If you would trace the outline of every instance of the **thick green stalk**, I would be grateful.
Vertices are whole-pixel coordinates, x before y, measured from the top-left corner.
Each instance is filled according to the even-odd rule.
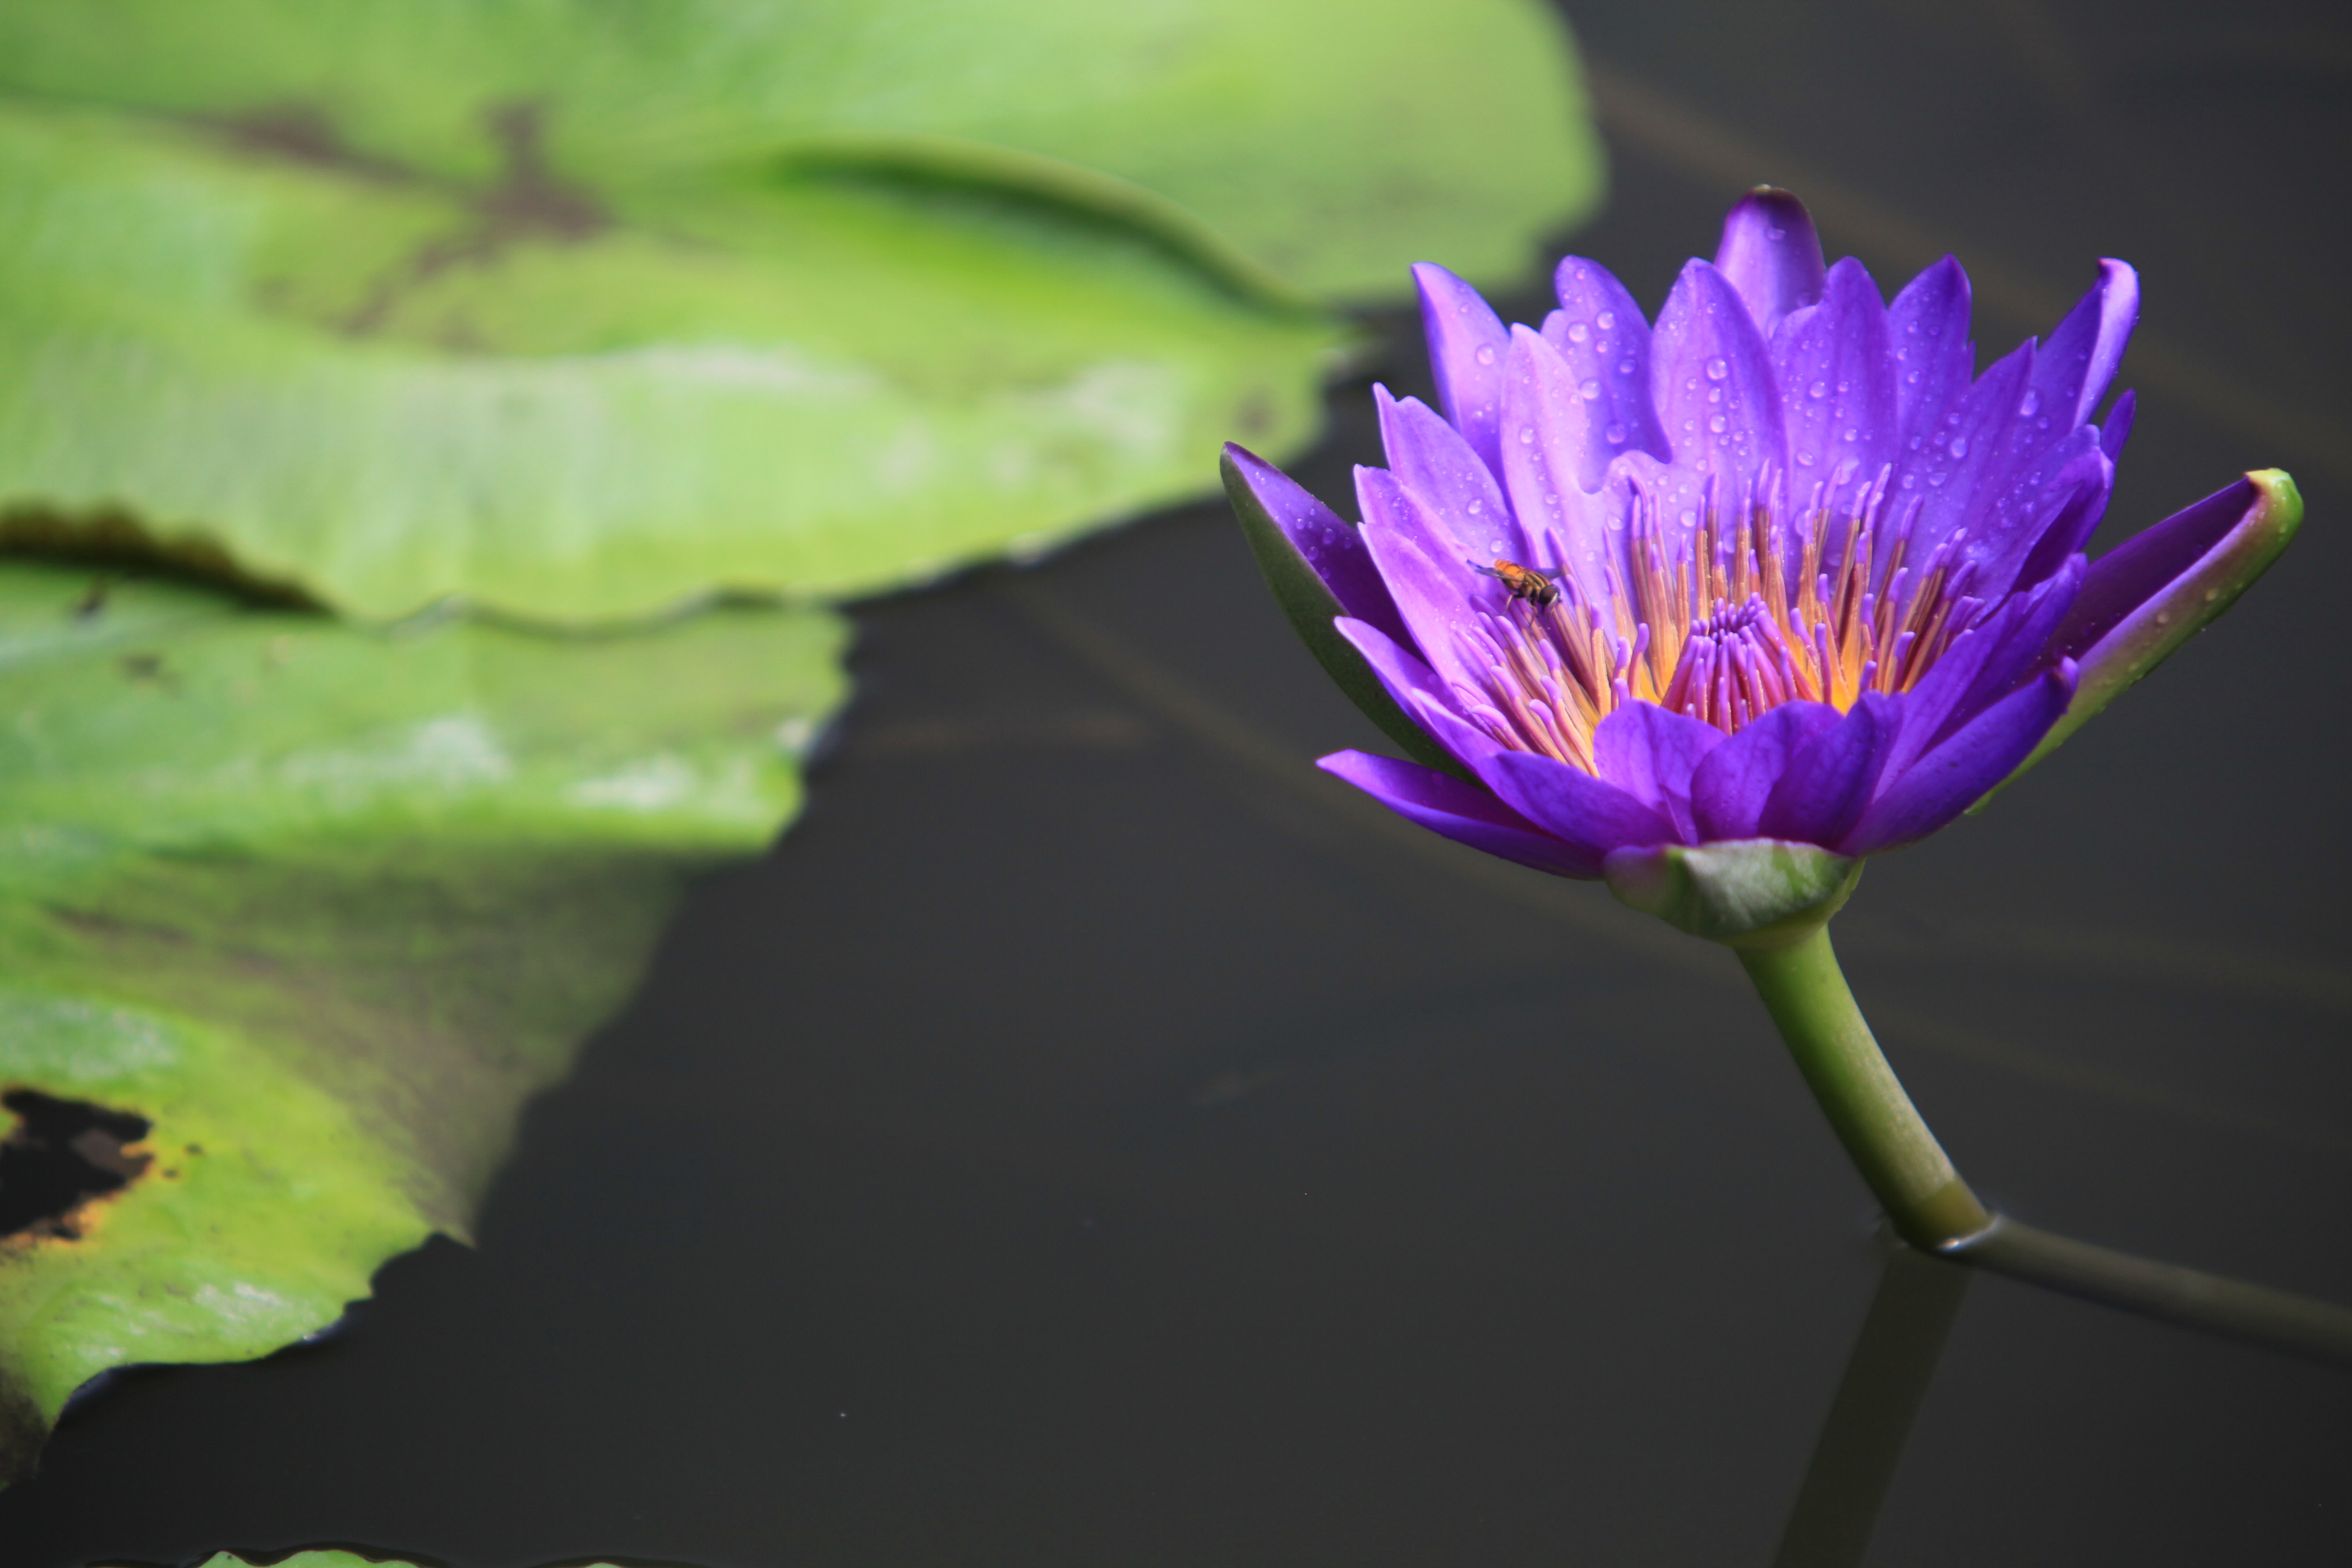
[[[1905,1240],[1926,1250],[1939,1248],[1986,1229],[1992,1218],[1964,1182],[1920,1116],[1884,1057],[1843,979],[1823,921],[1786,945],[1738,950],[1738,956],[1850,1157]]]

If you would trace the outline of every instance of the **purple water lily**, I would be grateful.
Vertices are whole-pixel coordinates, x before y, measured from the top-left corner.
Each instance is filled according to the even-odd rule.
[[[1597,878],[1614,853],[1771,839],[1856,858],[1917,839],[1951,821],[2220,612],[2286,543],[2301,510],[2284,474],[2254,474],[2090,563],[2082,548],[2105,510],[2134,406],[2128,391],[2095,424],[2137,313],[2137,275],[2116,260],[2056,330],[1975,374],[1967,276],[1951,258],[1927,268],[1887,304],[1858,260],[1825,267],[1811,221],[1792,195],[1765,187],[1731,209],[1715,260],[1687,263],[1653,327],[1618,280],[1594,262],[1570,257],[1556,274],[1560,306],[1538,329],[1505,325],[1472,288],[1434,265],[1416,268],[1441,412],[1375,388],[1389,468],[1358,468],[1359,530],[1242,447],[1227,447],[1227,484],[1279,596],[1328,666],[1420,762],[1342,751],[1320,763],[1411,820],[1503,858],[1570,877]]]

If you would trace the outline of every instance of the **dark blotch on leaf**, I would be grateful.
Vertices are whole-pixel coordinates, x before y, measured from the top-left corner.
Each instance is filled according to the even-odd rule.
[[[151,1156],[127,1149],[146,1137],[152,1124],[138,1115],[18,1089],[0,1096],[0,1104],[16,1116],[16,1127],[0,1145],[0,1233],[79,1238],[69,1216],[89,1199],[121,1189],[147,1170]]]

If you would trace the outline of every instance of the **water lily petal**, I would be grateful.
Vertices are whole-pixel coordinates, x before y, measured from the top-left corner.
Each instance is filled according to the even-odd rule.
[[[1227,443],[1223,454],[1227,493],[1246,528],[1261,521],[1273,528],[1272,539],[1279,539],[1327,589],[1339,612],[1366,622],[1400,639],[1408,635],[1391,596],[1358,531],[1283,472],[1236,444]],[[1252,529],[1252,548],[1259,549],[1259,532]]]
[[[1920,838],[1947,824],[2009,777],[2063,715],[2077,686],[2074,662],[2068,659],[1984,710],[1898,775],[1886,780],[1852,832],[1831,847],[1846,855],[1865,855]]]
[[[1387,694],[1425,735],[1467,768],[1502,748],[1498,742],[1463,718],[1459,698],[1447,689],[1429,666],[1377,629],[1362,622],[1342,617],[1334,623],[1335,631],[1360,654]]]
[[[1530,541],[1528,564],[1567,569],[1586,602],[1600,607],[1614,601],[1609,571],[1612,545],[1605,521],[1607,500],[1586,494],[1580,481],[1591,438],[1591,405],[1580,395],[1571,368],[1548,340],[1521,325],[1513,328],[1505,379],[1502,466],[1510,506]]]
[[[1974,349],[1969,336],[1972,294],[1966,273],[1956,258],[1948,256],[1919,274],[1900,291],[1889,310],[1889,330],[1897,376],[1899,433],[1905,450],[1914,436],[1924,436],[1937,416],[1960,400],[1974,377]]]
[[[2038,354],[2032,385],[2042,409],[2063,428],[2088,422],[2112,382],[2135,326],[2140,300],[2137,273],[2127,263],[2109,258],[2101,260],[2099,279],[2043,343]]]
[[[1625,451],[1643,451],[1664,462],[1672,453],[1652,400],[1652,331],[1637,302],[1611,272],[1587,258],[1569,257],[1556,268],[1555,284],[1561,309],[1547,316],[1541,333],[1570,366],[1571,380],[1580,390],[1589,384],[1597,388],[1587,426],[1590,441],[1577,477],[1580,488],[1590,493],[1601,489],[1610,461]]]
[[[1907,437],[1896,468],[1895,495],[1897,504],[1915,503],[1919,508],[1912,528],[1911,560],[1923,560],[1935,546],[1963,527],[1977,536],[1979,498],[1989,479],[2006,478],[2006,442],[2033,369],[2035,344],[2030,340],[1994,364],[1961,398],[1920,433],[1920,446],[1914,450]]]
[[[1811,516],[1825,509],[1832,519],[1843,519],[1898,454],[1897,383],[1885,308],[1875,284],[1860,262],[1847,258],[1830,270],[1820,304],[1794,311],[1785,320],[1770,344],[1790,452],[1785,494],[1795,514]]]
[[[1386,470],[1360,467],[1356,473],[1358,493],[1364,518],[1361,536],[1394,599],[1412,646],[1446,683],[1478,686],[1483,670],[1464,659],[1463,634],[1473,626],[1479,612],[1500,613],[1508,598],[1498,584],[1475,573],[1460,556],[1461,546],[1432,514]]]
[[[1427,262],[1412,267],[1439,405],[1445,416],[1497,476],[1501,475],[1497,431],[1501,412],[1504,357],[1507,350],[1507,333],[1497,315],[1476,290],[1447,269]]]
[[[1872,798],[1886,752],[1901,729],[1901,701],[1874,692],[1865,694],[1837,723],[1823,728],[1792,752],[1789,764],[1768,796],[1757,826],[1758,836],[1833,847],[1851,831]]]
[[[2111,462],[2119,460],[2131,430],[2136,412],[2136,389],[2127,389],[2117,397],[2102,428],[2101,446]]]
[[[1712,725],[1646,701],[1634,701],[1604,719],[1594,733],[1594,760],[1601,776],[1671,821],[1683,843],[1697,843],[1699,836],[1693,818],[1692,781],[1694,772],[1706,755],[1727,741],[1724,732]]]
[[[1687,262],[1662,310],[1653,341],[1652,379],[1654,401],[1676,464],[1706,473],[1718,479],[1717,507],[1734,515],[1744,510],[1763,470],[1785,468],[1787,460],[1780,402],[1761,334],[1747,306],[1722,274],[1704,260]]]
[[[1594,879],[1600,875],[1600,855],[1547,835],[1512,811],[1487,790],[1412,763],[1349,750],[1318,759],[1318,766],[1360,789],[1402,817],[1469,847],[1540,870],[1571,878]]]
[[[1827,704],[1794,700],[1771,710],[1710,752],[1699,762],[1691,778],[1690,803],[1701,841],[1747,839],[1757,836],[1766,802],[1794,754],[1817,735],[1840,721],[1839,711]]]
[[[2086,563],[2078,554],[2035,589],[2010,599],[1984,622],[1962,634],[1919,683],[1903,698],[1903,730],[1888,751],[1883,777],[1892,780],[1996,701],[2009,695],[2038,666],[2053,660],[2051,645],[2074,607],[2084,579]]]
[[[2300,528],[2304,505],[2292,479],[2278,469],[2258,471],[2136,536],[2090,564],[2081,594],[2053,641],[2053,653],[2079,659],[2080,679],[2069,709],[2019,770],[2029,767],[2231,605],[2276,560]]]
[[[1548,832],[1592,855],[1597,868],[1599,858],[1618,847],[1679,841],[1669,819],[1614,785],[1543,754],[1505,751],[1479,763],[1478,773],[1507,805]]]
[[[1727,216],[1714,265],[1747,306],[1760,335],[1768,340],[1785,314],[1822,300],[1824,281],[1823,256],[1816,231],[1804,206],[1791,193],[1767,185],[1755,188],[1741,198]]]
[[[2084,426],[2012,488],[2019,496],[2034,493],[2044,521],[2021,526],[2011,545],[2012,553],[2030,539],[2032,547],[2014,571],[2007,570],[2007,561],[1991,561],[1979,569],[1977,590],[2022,591],[2042,581],[2068,559],[2080,553],[2105,513],[2114,489],[2115,464],[2102,445],[2099,427]]]
[[[1393,399],[1382,385],[1373,388],[1390,472],[1444,523],[1465,551],[1483,563],[1496,556],[1524,561],[1531,552],[1529,542],[1508,509],[1495,468],[1450,425],[1417,398]]]

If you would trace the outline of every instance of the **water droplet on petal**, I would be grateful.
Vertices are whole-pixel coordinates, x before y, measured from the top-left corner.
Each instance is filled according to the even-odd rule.
[[[1708,360],[1705,367],[1707,377],[1713,380],[1721,380],[1727,378],[1728,372],[1727,362],[1719,356]]]
[[[1499,539],[1490,541],[1487,548],[1490,554],[1499,556],[1506,548],[1505,542]]]
[[[1825,397],[1828,392],[1828,386],[1826,381],[1814,381],[1809,389],[1809,396],[1815,399],[1820,399]]]
[[[2025,393],[2019,410],[2021,416],[2031,416],[2038,412],[2042,401],[2038,390],[2030,388]]]
[[[1708,427],[1711,432],[1720,435],[1727,429],[1727,418],[1723,415],[1718,413],[1711,416],[1708,421]]]
[[[1815,458],[1811,453],[1800,452],[1796,459],[1800,466],[1808,467],[1815,466]]]
[[[1483,503],[1476,500],[1471,500],[1467,505],[1467,511],[1473,515],[1478,514],[1482,510]]]
[[[1707,400],[1711,405],[1719,405],[1723,400],[1723,388],[1719,386],[1708,388]]]
[[[1536,438],[1536,429],[1531,426],[1524,426],[1519,429],[1518,437],[1522,444],[1532,444]]]
[[[1580,384],[1579,389],[1580,395],[1588,401],[1596,400],[1600,397],[1601,390],[1599,381],[1592,379],[1587,379]]]
[[[1858,439],[1860,433],[1858,427],[1850,427],[1843,432],[1843,439],[1847,442],[1853,442]]]
[[[1927,476],[1927,483],[1932,488],[1939,487],[1945,482],[1946,475],[1939,473],[1934,473]]]
[[[1605,427],[1604,437],[1608,444],[1614,446],[1623,444],[1627,438],[1626,428],[1621,424],[1612,423]]]
[[[1952,457],[1956,459],[1965,458],[1969,445],[1965,436],[1956,436],[1950,440],[1949,448]]]
[[[1618,374],[1622,375],[1631,375],[1634,374],[1636,367],[1633,359],[1628,358],[1621,363],[1618,367]]]
[[[1567,335],[1571,342],[1580,343],[1587,341],[1590,335],[1590,329],[1583,322],[1576,322],[1569,327]]]
[[[1921,379],[1921,372],[1915,369],[1908,373],[1905,378],[1906,384],[1916,385]]]
[[[1613,328],[1616,320],[1612,311],[1603,310],[1597,315],[1596,320],[1598,326],[1604,331]]]
[[[1496,352],[1492,345],[1481,345],[1476,349],[1475,358],[1479,364],[1491,366],[1496,361]]]
[[[1906,473],[1901,481],[1902,488],[1906,489],[1916,489],[1917,482],[1917,475]]]

